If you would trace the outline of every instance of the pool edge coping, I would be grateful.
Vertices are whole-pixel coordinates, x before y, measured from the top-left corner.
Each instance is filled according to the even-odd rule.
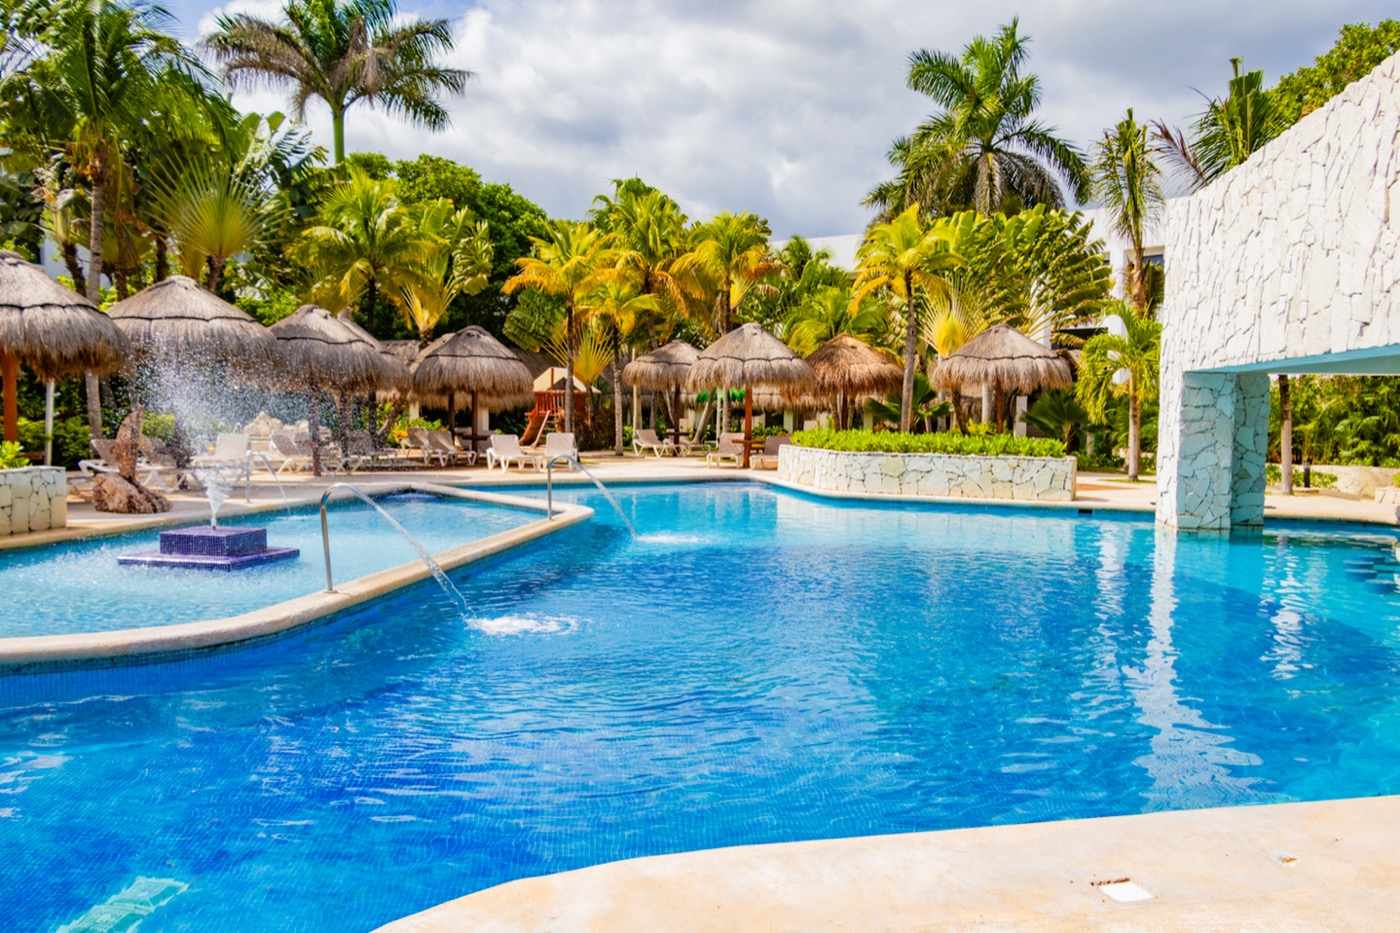
[[[283,633],[359,605],[431,577],[431,571],[420,561],[415,560],[336,584],[334,591],[318,591],[233,616],[166,625],[59,634],[0,638],[0,675],[31,672],[56,666],[94,662],[117,663],[227,646]],[[595,514],[588,506],[560,502],[554,505],[554,514],[431,555],[444,570],[452,570],[504,552],[575,525]],[[458,489],[461,498],[528,511],[546,512],[544,501],[492,492]],[[241,512],[237,516],[318,505],[319,495]],[[365,485],[368,491],[378,496],[412,489],[411,482]],[[180,518],[121,530],[132,532],[173,524],[188,524],[188,515]],[[332,501],[350,501],[348,492]]]

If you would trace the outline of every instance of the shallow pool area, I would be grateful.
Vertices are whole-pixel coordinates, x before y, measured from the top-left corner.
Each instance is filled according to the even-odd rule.
[[[593,518],[530,545],[450,573],[472,607],[466,619],[431,580],[275,639],[156,663],[0,676],[0,845],[9,853],[0,898],[15,929],[48,929],[98,911],[155,903],[146,926],[161,930],[366,929],[490,884],[622,858],[719,846],[1400,792],[1400,573],[1389,529],[1280,523],[1263,532],[1211,538],[1161,531],[1146,517],[1054,510],[835,502],[744,482],[613,488],[640,536],[634,541],[596,492],[556,488],[555,496],[595,507]],[[389,566],[413,554],[365,513],[360,549]],[[458,544],[461,529],[439,504],[399,502],[396,515],[417,534],[411,512]],[[318,574],[319,522],[309,512],[302,561]],[[139,596],[144,625],[164,619],[169,594]],[[336,548],[362,514],[349,507],[332,518]],[[236,592],[198,595],[222,611]],[[295,535],[296,514],[283,526],[269,541]],[[355,572],[337,550],[337,573]]]
[[[0,637],[65,634],[173,624],[238,615],[325,588],[319,511],[311,505],[222,520],[221,527],[266,527],[269,546],[299,548],[297,559],[229,572],[120,565],[118,556],[157,550],[159,529],[39,548],[0,551],[0,592],[18,610],[0,617]],[[488,503],[407,493],[381,496],[380,504],[433,554],[541,518],[539,513]],[[365,503],[338,500],[330,506],[329,521],[336,578],[343,581],[419,559],[416,550]]]

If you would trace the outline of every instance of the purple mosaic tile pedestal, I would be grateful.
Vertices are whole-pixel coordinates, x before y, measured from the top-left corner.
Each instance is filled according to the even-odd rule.
[[[187,528],[161,532],[159,550],[118,556],[118,562],[125,565],[170,567],[193,569],[233,570],[297,557],[300,551],[295,548],[267,548],[265,528],[221,528],[205,526]]]

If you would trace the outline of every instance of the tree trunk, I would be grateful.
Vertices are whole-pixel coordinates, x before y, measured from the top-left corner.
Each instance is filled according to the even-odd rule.
[[[954,421],[959,432],[963,435],[968,435],[968,430],[966,424],[961,402],[962,398],[960,389],[955,388],[952,392],[952,408]]]
[[[86,285],[86,297],[95,305],[100,303],[100,290],[102,263],[103,218],[106,192],[105,167],[100,154],[96,157],[91,177],[91,218],[89,238],[89,264]],[[87,415],[92,439],[101,439],[104,435],[103,430],[99,380],[93,372],[88,371],[84,374]]]
[[[623,396],[620,369],[615,352],[611,365],[611,378],[613,390],[614,413],[614,451],[617,456],[623,456],[625,451],[624,443],[623,416]]]
[[[333,144],[334,164],[338,166],[345,160],[345,117],[344,110],[340,108],[332,108]]]
[[[681,407],[681,388],[677,386],[673,389],[674,409],[672,422],[673,426],[673,441],[678,446],[680,442],[680,424],[682,408]]]
[[[1291,495],[1293,490],[1292,410],[1290,377],[1281,373],[1278,377],[1281,422],[1280,426],[1280,452],[1281,490],[1284,495]]]
[[[337,421],[336,438],[343,456],[349,455],[350,406],[347,392],[342,391],[335,394]]]
[[[692,437],[692,443],[699,443],[708,422],[712,402],[706,400],[699,416],[694,423],[694,433]]]
[[[308,430],[312,453],[312,468],[313,476],[319,478],[322,474],[322,465],[320,435],[319,410],[320,406],[319,392],[313,388],[309,391]]]
[[[914,305],[912,274],[906,271],[904,275],[904,284],[906,328],[903,363],[904,367],[901,397],[900,420],[900,432],[910,433],[913,422],[913,398],[917,343],[917,318]]]
[[[1141,401],[1136,388],[1135,382],[1130,373],[1128,383],[1129,405],[1129,428],[1127,470],[1129,481],[1135,481],[1139,478],[1140,464]]]
[[[86,277],[80,261],[77,246],[71,242],[65,242],[62,246],[62,256],[66,267],[73,282],[73,289],[81,294],[87,293]]]
[[[169,277],[169,263],[167,239],[163,236],[156,236],[154,244],[154,263],[153,276],[154,282],[160,282]]]
[[[1131,285],[1132,291],[1132,301],[1140,311],[1146,311],[1147,305],[1147,293],[1143,249],[1140,242],[1134,242],[1133,247],[1133,253],[1134,273]]]
[[[631,421],[634,433],[640,429],[641,423],[641,403],[640,386],[632,386],[632,398]]]
[[[209,291],[213,292],[217,291],[224,265],[224,260],[210,257],[207,263],[207,274],[206,287]]]
[[[743,434],[744,446],[742,465],[744,469],[749,469],[751,465],[752,415],[752,399],[753,393],[751,388],[746,387],[744,398],[744,430]]]
[[[574,353],[574,311],[572,301],[566,304],[566,382],[564,392],[565,411],[564,422],[566,432],[573,433],[574,409],[573,396],[574,392],[573,377]]]

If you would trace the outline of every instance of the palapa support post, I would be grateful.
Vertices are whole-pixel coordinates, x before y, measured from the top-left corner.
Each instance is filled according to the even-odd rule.
[[[7,351],[0,355],[0,371],[3,371],[3,387],[4,397],[3,406],[4,440],[8,442],[18,441],[18,357]]]
[[[477,389],[473,388],[471,392],[470,439],[470,450],[475,454],[478,450],[478,420],[477,416],[478,412],[478,399],[479,393]]]
[[[753,392],[751,388],[746,387],[744,391],[745,395],[744,426],[744,444],[743,469],[750,469],[752,430],[752,406]]]
[[[311,448],[312,470],[314,476],[319,478],[322,474],[319,410],[320,402],[318,391],[312,386],[309,393],[308,424],[308,432]]]
[[[673,388],[673,397],[674,401],[673,412],[673,443],[679,447],[680,440],[681,398],[681,390],[679,384]]]

